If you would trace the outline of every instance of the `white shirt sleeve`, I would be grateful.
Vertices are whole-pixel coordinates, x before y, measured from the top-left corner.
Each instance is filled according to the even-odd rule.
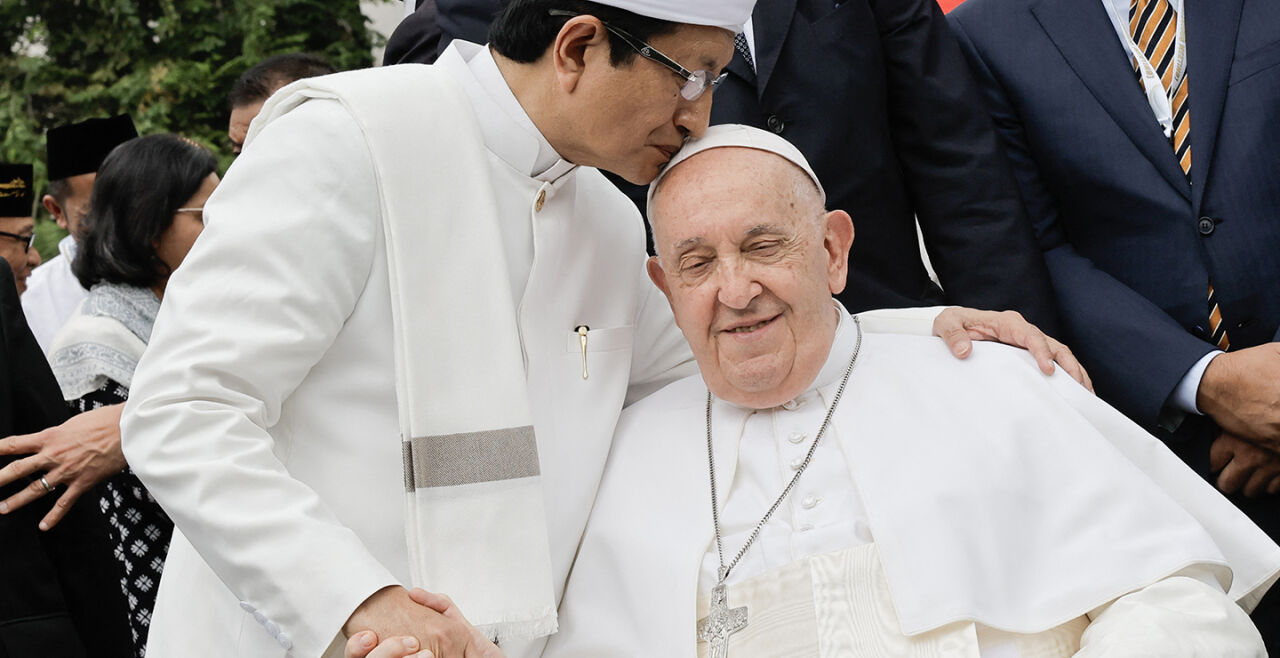
[[[1217,356],[1224,352],[1216,350],[1205,355],[1190,368],[1179,383],[1170,397],[1169,404],[1184,413],[1202,415],[1196,402],[1199,385],[1210,362]]]
[[[1217,583],[1202,570],[1191,568],[1112,601],[1090,612],[1091,623],[1083,633],[1077,658],[1096,658],[1130,656],[1159,656],[1167,658],[1202,656],[1266,657],[1266,651],[1260,634],[1245,612],[1225,594]]]
[[[148,347],[140,363],[122,422],[123,450],[135,472],[228,589],[289,635],[297,655],[321,656],[355,607],[373,592],[397,581],[350,528],[344,525],[314,489],[291,475],[268,428],[279,420],[282,406],[330,347],[365,290],[378,239],[378,200],[370,155],[354,122],[336,102],[311,101],[271,124],[246,148],[208,204],[206,228],[170,281]]]

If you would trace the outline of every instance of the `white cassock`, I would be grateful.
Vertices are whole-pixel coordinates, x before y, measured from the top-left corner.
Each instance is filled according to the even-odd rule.
[[[150,630],[148,656],[281,656],[341,655],[340,628],[357,605],[384,585],[410,582],[404,522],[405,492],[397,411],[388,274],[370,154],[359,125],[338,101],[312,100],[272,121],[251,140],[205,208],[206,228],[171,281],[134,383],[122,426],[125,452],[134,470],[177,524]],[[439,107],[414,65],[348,73],[338,76],[384,75],[386,102],[424,125],[417,132],[388,124],[377,129],[428,136],[419,147],[422,160],[450,161],[429,142],[430,133],[466,129],[449,117],[474,115],[486,149],[491,189],[439,189],[437,194],[489,194],[495,199],[508,263],[540,462],[557,603],[596,490],[622,405],[695,369],[663,297],[646,278],[643,225],[634,205],[593,168],[577,168],[556,156],[504,83],[486,48],[456,41],[437,63],[465,91],[468,107]],[[538,655],[545,640],[504,646],[511,658]],[[422,171],[420,185],[432,186],[429,168],[411,161],[394,165]],[[588,326],[585,380],[578,326]],[[441,307],[444,320],[465,315]]]
[[[1062,374],[1043,376],[1027,353],[983,342],[965,362],[952,358],[940,339],[867,331],[848,386],[807,470],[728,578],[728,606],[747,607],[748,626],[728,638],[728,656],[941,656],[999,658],[1073,656],[1263,656],[1263,644],[1246,615],[1280,571],[1280,547],[1155,439]],[[623,412],[598,496],[560,609],[560,631],[548,644],[546,656],[706,656],[709,646],[695,637],[719,565],[713,536],[705,429],[706,386],[696,374],[667,387]],[[799,467],[828,409],[857,341],[852,322],[844,312],[828,362],[809,391],[778,408],[756,411],[715,400],[712,416],[725,560],[730,561]]]
[[[70,269],[75,256],[77,245],[72,236],[66,236],[59,243],[59,254],[34,270],[27,281],[27,289],[21,298],[24,314],[33,333],[42,350],[47,354],[57,333],[67,322],[87,293]]]

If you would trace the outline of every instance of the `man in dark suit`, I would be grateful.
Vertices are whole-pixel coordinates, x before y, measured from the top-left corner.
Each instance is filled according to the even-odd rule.
[[[0,631],[0,658],[35,656],[127,656],[129,647],[124,604],[119,584],[120,576],[106,540],[106,523],[97,508],[83,505],[73,507],[58,525],[46,532],[38,530],[38,524],[55,497],[47,496],[44,504],[34,504],[0,514]],[[12,272],[7,263],[0,259],[0,437],[37,431],[65,420],[68,412],[57,384],[23,317]],[[43,488],[39,479],[27,478],[0,489],[0,501],[9,497],[23,487]],[[11,464],[13,457],[0,457],[0,466]]]
[[[1128,0],[969,0],[951,14],[952,25],[982,87],[1014,169],[1050,271],[1068,341],[1087,365],[1100,395],[1163,438],[1196,470],[1206,477],[1226,463],[1217,483],[1227,493],[1242,488],[1250,497],[1278,487],[1280,441],[1280,269],[1280,5],[1272,0],[1138,0],[1131,6]],[[1280,499],[1234,497],[1235,502],[1273,538],[1280,537]],[[1276,601],[1264,601],[1255,619],[1276,652]]]
[[[743,41],[728,68],[729,76],[715,92],[711,124],[742,123],[774,131],[798,146],[814,167],[828,193],[828,207],[851,213],[857,232],[850,258],[849,282],[839,299],[851,310],[949,304],[996,310],[1017,310],[1048,333],[1055,335],[1057,324],[1047,277],[1016,194],[1015,185],[973,82],[935,0],[759,0],[748,30],[755,42]],[[455,37],[484,43],[487,18],[498,10],[498,0],[436,0],[435,7],[419,6],[418,14],[435,11],[441,49]],[[406,53],[400,61],[432,61],[411,45],[431,35],[409,21],[391,37],[387,53]],[[918,217],[928,252],[943,289],[931,281],[920,257],[914,219]],[[623,189],[641,203],[643,191]]]

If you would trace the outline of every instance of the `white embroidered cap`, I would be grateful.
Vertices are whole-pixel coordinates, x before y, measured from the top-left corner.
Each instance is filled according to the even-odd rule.
[[[822,197],[825,198],[825,192],[821,183],[804,156],[794,145],[776,134],[753,127],[739,124],[723,124],[709,127],[701,138],[687,140],[683,146],[661,170],[649,187],[647,194],[648,207],[652,208],[653,194],[663,177],[685,160],[701,152],[717,148],[730,147],[750,148],[773,153],[782,157],[796,165],[805,172],[817,187]]]
[[[647,17],[679,23],[720,27],[736,33],[741,32],[743,25],[749,20],[756,0],[595,0],[601,4],[632,12]]]

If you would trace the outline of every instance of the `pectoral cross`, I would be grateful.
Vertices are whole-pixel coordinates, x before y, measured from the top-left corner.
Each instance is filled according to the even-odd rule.
[[[727,645],[729,636],[745,628],[747,624],[747,610],[746,606],[729,609],[727,602],[726,588],[723,581],[712,588],[709,615],[698,622],[697,629],[698,640],[709,642],[708,658],[727,658]]]

